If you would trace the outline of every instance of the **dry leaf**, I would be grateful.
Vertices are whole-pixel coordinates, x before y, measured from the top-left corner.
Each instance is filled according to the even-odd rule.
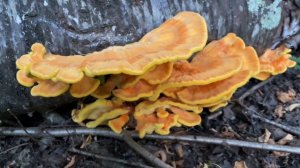
[[[280,102],[285,103],[291,101],[295,99],[296,94],[295,90],[291,89],[289,89],[288,92],[279,91],[276,93],[277,97],[277,98]]]
[[[175,155],[174,154],[172,151],[171,153],[167,145],[165,144],[164,143],[164,147],[165,149],[167,154],[171,155]]]
[[[273,151],[273,154],[276,156],[282,157],[283,156],[288,156],[290,153],[285,152]]]
[[[167,155],[165,151],[164,150],[160,150],[156,152],[155,155],[157,157],[163,161],[164,162],[168,161],[167,160]]]
[[[293,140],[294,138],[291,134],[287,134],[286,136],[281,139],[277,141],[277,144],[284,145]]]
[[[276,144],[275,140],[273,139],[269,139],[267,143],[270,144]]]
[[[267,143],[269,141],[271,134],[271,132],[267,129],[265,129],[265,133],[261,136],[258,138],[258,141],[263,143]]]
[[[283,117],[284,113],[285,113],[287,112],[283,110],[283,106],[282,105],[278,105],[275,110],[275,115],[280,118]]]
[[[246,161],[235,161],[234,168],[248,168],[245,162]]]
[[[179,158],[182,158],[184,156],[184,152],[182,146],[183,145],[177,144],[175,146],[176,155],[177,154]]]
[[[222,129],[221,136],[223,137],[230,138],[234,138],[235,136],[236,135],[227,128],[228,127],[223,127]]]
[[[288,111],[293,111],[295,109],[300,107],[300,103],[296,103],[289,105],[287,108]]]

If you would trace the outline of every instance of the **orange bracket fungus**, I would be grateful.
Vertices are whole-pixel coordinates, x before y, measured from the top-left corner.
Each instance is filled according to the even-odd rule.
[[[117,133],[121,133],[122,131],[122,129],[127,122],[129,121],[129,117],[128,114],[123,114],[125,115],[122,115],[119,117],[108,121],[108,125],[113,131]]]
[[[291,50],[283,46],[281,46],[273,50],[269,49],[266,50],[263,55],[259,58],[261,67],[260,68],[260,73],[255,76],[255,78],[260,80],[264,80],[268,78],[272,75],[276,75],[284,72],[289,68],[293,67],[297,64],[295,63],[297,62],[290,60],[291,56],[290,54]]]
[[[27,75],[25,71],[26,70],[18,70],[17,74],[16,75],[17,81],[22,85],[26,87],[30,87],[33,86],[36,81],[37,80],[35,80]]]
[[[111,78],[107,80],[103,85],[99,85],[97,89],[91,94],[92,96],[99,99],[102,98],[107,98],[111,96],[111,94],[112,90],[116,87],[115,80],[114,82]]]
[[[234,91],[238,88],[242,86],[247,83],[251,76],[250,77],[250,73],[248,70],[244,70],[226,79],[219,81],[206,85],[198,85],[187,87],[182,90],[177,92],[177,95],[180,100],[185,103],[190,104],[207,104],[212,103],[219,100],[223,97]]]
[[[125,80],[122,86],[123,88],[130,87],[136,84],[139,80],[143,79],[144,80],[150,84],[154,85],[162,83],[166,81],[170,76],[172,72],[173,68],[173,62],[169,62],[162,64],[158,65],[152,69],[141,75],[137,76],[130,75],[126,75]]]
[[[155,101],[150,101],[146,100],[138,104],[135,108],[134,116],[139,116],[143,114],[151,114],[155,112],[156,110],[161,108],[166,109],[172,106],[180,108],[186,110],[191,111],[197,114],[201,113],[203,109],[201,107],[193,105],[182,103],[178,101],[167,98],[161,98]]]
[[[178,119],[178,115],[174,114],[171,114],[164,118],[160,118],[154,114],[150,114],[148,115],[142,115],[135,118],[137,122],[136,130],[139,132],[139,137],[142,138],[147,134],[150,134],[154,132],[154,131],[159,134],[164,135],[169,134],[170,130],[171,127],[176,126],[180,126],[177,121]]]
[[[144,97],[148,97],[152,96],[156,87],[156,85],[152,85],[143,80],[139,80],[136,84],[130,87],[119,89],[114,90],[113,92],[114,96],[115,96],[125,101],[135,101],[139,99]]]
[[[83,97],[85,97],[93,93],[98,87],[100,83],[100,81],[96,79],[84,76],[79,82],[73,84],[70,89],[70,94],[74,97],[78,98]]]
[[[31,87],[31,96],[55,97],[69,91],[72,96],[78,98],[85,97],[90,95],[98,99],[94,102],[87,105],[81,109],[72,111],[72,120],[92,129],[100,125],[108,125],[115,133],[120,133],[129,120],[134,120],[136,124],[135,128],[141,138],[153,132],[163,135],[169,134],[172,127],[186,126],[191,127],[202,123],[200,114],[205,107],[212,112],[226,106],[237,89],[245,84],[253,77],[265,81],[269,76],[283,73],[288,68],[295,66],[295,62],[291,60],[290,50],[282,46],[274,50],[269,49],[259,58],[254,48],[245,44],[243,40],[233,33],[229,33],[221,39],[213,41],[206,45],[208,34],[204,18],[195,12],[181,12],[155,29],[149,32],[137,42],[121,46],[113,46],[103,50],[84,55],[62,56],[49,53],[43,45],[38,43],[33,44],[29,53],[22,56],[15,62],[18,69],[16,76],[18,81],[22,86]],[[191,55],[196,52],[194,57],[190,59]],[[160,96],[161,92],[165,96]]]
[[[67,91],[69,88],[69,84],[68,84],[61,82],[54,82],[50,80],[41,80],[36,82],[39,83],[36,86],[32,87],[31,91],[31,95],[34,96],[51,97],[55,97],[60,95]]]
[[[110,47],[101,51],[88,54],[84,56],[63,56],[46,53],[46,48],[42,45],[37,43],[32,46],[32,52],[21,57],[17,62],[17,67],[20,69],[25,69],[33,75],[41,79],[45,80],[54,78],[59,81],[67,83],[75,83],[81,80],[84,75],[92,77],[100,75],[113,74],[118,74],[122,73],[132,75],[141,75],[156,65],[189,58],[193,52],[201,50],[205,46],[207,39],[207,28],[204,18],[198,14],[193,12],[181,12],[169,20],[168,20],[159,27],[146,34],[139,42],[134,43],[123,46]]]
[[[193,126],[197,125],[201,123],[201,118],[199,114],[202,112],[202,107],[198,106],[189,105],[182,103],[166,98],[162,98],[154,102],[150,101],[144,101],[137,105],[134,112],[134,116],[137,122],[137,126],[136,129],[139,133],[139,137],[144,137],[146,133],[150,133],[155,132],[162,135],[169,134],[169,129],[174,126],[178,126],[182,125],[189,126]]]
[[[103,99],[99,99],[96,101],[88,105],[82,109],[73,112],[73,121],[78,122],[76,123],[81,123],[85,120],[89,120],[86,124],[87,127],[92,128],[96,127],[99,125],[107,124],[108,121],[114,119],[118,118],[119,116],[127,114],[132,111],[132,107],[121,104],[115,103],[115,102]],[[125,125],[125,122],[124,124],[121,125]]]

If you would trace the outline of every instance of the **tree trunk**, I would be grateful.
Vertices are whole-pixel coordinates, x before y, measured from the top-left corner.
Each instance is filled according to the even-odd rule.
[[[30,46],[36,42],[42,42],[53,53],[65,55],[74,54],[82,54],[105,48],[112,45],[123,45],[127,43],[136,41],[140,38],[147,32],[158,26],[167,19],[173,16],[180,11],[194,11],[199,13],[205,17],[209,30],[209,40],[220,38],[229,32],[234,32],[245,40],[248,45],[253,45],[260,54],[266,48],[270,46],[282,23],[283,17],[286,13],[282,8],[281,0],[249,0],[245,1],[237,0],[214,0],[210,1],[190,0],[137,0],[119,1],[101,0],[97,1],[91,0],[85,2],[78,0],[71,1],[53,0],[19,1],[7,0],[4,2],[0,3],[0,10],[1,14],[0,23],[0,70],[1,74],[0,85],[0,116],[6,115],[8,109],[17,114],[28,111],[45,110],[74,100],[67,95],[56,98],[43,98],[30,96],[30,89],[24,87],[18,84],[15,78],[16,71],[15,60],[25,53],[30,51]]]

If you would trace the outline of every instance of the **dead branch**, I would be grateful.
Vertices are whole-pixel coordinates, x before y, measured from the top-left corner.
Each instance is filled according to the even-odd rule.
[[[299,137],[300,135],[300,128],[298,127],[294,127],[281,124],[267,119],[255,114],[251,114],[251,118],[252,117],[256,119],[259,119],[261,121],[277,127],[282,129],[287,132],[298,135]]]
[[[28,145],[30,143],[23,143],[21,144],[20,144],[16,146],[10,148],[1,152],[0,151],[0,155],[5,154],[10,151],[21,147],[24,146]]]
[[[81,155],[88,157],[96,158],[97,159],[109,161],[131,166],[135,167],[148,168],[153,168],[151,167],[143,164],[137,163],[135,163],[129,162],[125,160],[115,158],[111,157],[104,156],[97,154],[92,153],[82,150],[74,148],[72,148],[68,150],[70,152]]]
[[[130,134],[130,133],[125,130],[124,129],[123,136],[123,140],[136,152],[149,162],[154,164],[154,166],[162,168],[172,168],[171,166],[165,163],[149,152],[133,140]]]
[[[177,135],[167,135],[163,136],[159,135],[151,134],[145,136],[145,139],[163,140],[184,141],[189,142],[213,144],[220,145],[242,147],[262,150],[279,151],[291,153],[300,154],[300,147],[293,146],[275,145],[263,143],[245,141],[237,140],[225,139],[219,138],[190,135],[183,135],[185,136]],[[122,140],[122,134],[116,134],[110,130],[106,129],[93,129],[77,127],[69,128],[45,128],[31,127],[25,129],[31,136],[38,137],[43,137],[48,136],[59,137],[81,135],[90,135],[106,137]],[[0,127],[0,136],[29,136],[22,128],[6,127]],[[138,134],[134,133],[130,133],[130,136],[134,138],[138,138]]]
[[[268,79],[259,83],[251,88],[251,89],[248,90],[239,97],[238,100],[239,104],[241,104],[245,98],[252,94],[254,92],[258,89],[265,85],[266,84],[272,81],[275,77],[276,76],[273,76]]]

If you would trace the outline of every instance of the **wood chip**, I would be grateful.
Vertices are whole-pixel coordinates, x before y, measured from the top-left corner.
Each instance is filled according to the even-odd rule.
[[[294,139],[293,135],[289,134],[286,135],[286,136],[276,142],[278,143],[276,144],[285,145]]]
[[[274,151],[273,152],[272,151],[273,155],[280,157],[287,156],[291,153],[284,152]]]
[[[234,165],[234,168],[248,168],[245,162],[246,161],[236,161]]]
[[[285,113],[287,112],[284,110],[282,105],[278,105],[275,110],[274,112],[277,117],[282,118]]]
[[[183,158],[184,154],[184,152],[182,146],[183,145],[177,144],[175,146],[175,150],[177,155],[179,158]]]
[[[295,90],[291,89],[290,88],[287,92],[279,91],[276,93],[277,97],[277,98],[280,102],[285,103],[289,102],[295,99],[296,95],[296,94]]]
[[[158,151],[154,154],[154,155],[164,162],[168,161],[167,160],[167,155],[165,151],[164,150],[160,150]]]
[[[258,141],[262,143],[267,143],[269,141],[271,134],[271,132],[267,129],[265,129],[265,132],[262,136],[258,137]]]

